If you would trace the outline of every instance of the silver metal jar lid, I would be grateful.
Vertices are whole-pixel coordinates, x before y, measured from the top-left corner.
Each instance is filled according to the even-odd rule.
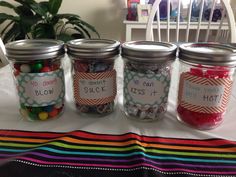
[[[127,59],[130,60],[142,62],[158,62],[162,63],[171,60],[175,60],[176,56],[176,54],[177,46],[173,44],[169,43],[160,42],[150,41],[130,41],[132,42],[127,42],[122,45],[122,56]]]
[[[76,59],[82,58],[93,59],[105,59],[113,57],[119,54],[120,52],[120,42],[114,40],[102,39],[76,39],[78,40],[73,40],[68,42],[67,45],[67,53],[70,55],[79,58],[73,58]]]
[[[37,60],[54,58],[59,56],[64,55],[65,51],[64,49],[64,45],[63,41],[56,40],[50,39],[29,39],[25,40],[21,40],[8,43],[5,47],[6,47],[6,56],[11,60],[23,60]]]
[[[186,62],[200,64],[222,66],[235,66],[236,64],[236,47],[229,45],[217,43],[187,43],[189,44],[184,44],[180,45],[179,50],[179,59]]]

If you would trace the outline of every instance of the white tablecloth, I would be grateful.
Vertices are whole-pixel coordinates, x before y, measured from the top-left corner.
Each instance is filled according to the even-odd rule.
[[[70,65],[69,60],[67,57],[64,62],[65,67],[66,93],[66,105],[64,114],[59,118],[55,120],[45,121],[30,122],[22,119],[18,111],[18,102],[10,66],[8,65],[0,69],[0,129],[20,130],[39,131],[66,132],[76,130],[82,130],[95,133],[116,134],[123,134],[129,132],[136,133],[140,135],[159,136],[163,137],[184,138],[202,139],[211,138],[221,138],[231,140],[236,140],[236,135],[235,131],[236,123],[236,87],[234,87],[225,120],[221,126],[213,130],[207,131],[201,131],[195,130],[180,123],[177,119],[175,109],[177,84],[176,86],[177,67],[178,61],[175,62],[174,67],[172,83],[169,98],[168,112],[166,113],[165,118],[159,121],[151,122],[152,123],[138,122],[133,120],[127,119],[122,110],[122,106],[121,102],[122,98],[122,85],[123,81],[122,76],[122,60],[119,58],[116,63],[116,67],[118,71],[118,85],[117,104],[115,112],[103,118],[88,117],[79,115],[73,105],[71,84]]]

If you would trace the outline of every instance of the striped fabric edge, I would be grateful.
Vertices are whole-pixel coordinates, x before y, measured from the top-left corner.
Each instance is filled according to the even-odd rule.
[[[12,161],[20,163],[24,163],[29,165],[49,167],[53,168],[57,166],[68,168],[97,168],[130,170],[138,168],[144,168],[165,173],[178,174],[195,174],[209,176],[229,176],[236,175],[236,142],[220,139],[205,139],[201,140],[158,137],[144,136],[132,133],[128,133],[119,135],[114,135],[98,134],[81,131],[76,131],[63,133],[43,132],[32,132],[11,130],[0,130],[0,163]]]

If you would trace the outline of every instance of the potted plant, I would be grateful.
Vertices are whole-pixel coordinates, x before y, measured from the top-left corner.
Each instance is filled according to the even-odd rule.
[[[11,41],[23,39],[32,39],[45,38],[56,39],[66,41],[73,39],[84,38],[91,38],[92,35],[96,35],[97,38],[99,35],[95,28],[81,19],[79,15],[69,13],[59,14],[58,12],[63,0],[52,0],[37,2],[34,0],[16,0],[13,2],[17,2],[17,6],[6,1],[0,1],[0,6],[5,7],[14,11],[16,15],[12,15],[4,13],[0,13],[0,25],[2,26],[0,30],[0,35],[5,43]]]

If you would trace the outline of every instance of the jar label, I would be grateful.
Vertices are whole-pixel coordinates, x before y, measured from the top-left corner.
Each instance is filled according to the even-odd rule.
[[[64,100],[65,91],[64,80],[64,73],[62,69],[59,69],[59,70],[51,72],[39,73],[21,73],[17,76],[18,86],[18,92],[20,99],[20,103],[24,104],[25,106],[38,107],[52,105],[63,102]]]
[[[212,78],[206,78],[202,77],[194,76],[188,73],[183,73],[180,78],[179,91],[178,101],[181,106],[191,111],[202,113],[221,113],[225,112],[226,107],[230,97],[232,85],[233,85],[233,81],[229,78],[220,78],[216,79]]]
[[[74,76],[74,94],[76,102],[80,104],[87,105],[97,105],[109,103],[115,100],[117,90],[116,83],[116,72],[117,71],[113,70],[112,71],[97,73],[92,73],[76,72]]]
[[[168,102],[168,95],[170,84],[170,76],[168,75],[169,76],[162,74],[146,74],[135,72],[129,70],[125,70],[124,73],[124,97],[125,101],[129,103],[129,104],[145,106],[147,105],[152,106],[159,106]]]

